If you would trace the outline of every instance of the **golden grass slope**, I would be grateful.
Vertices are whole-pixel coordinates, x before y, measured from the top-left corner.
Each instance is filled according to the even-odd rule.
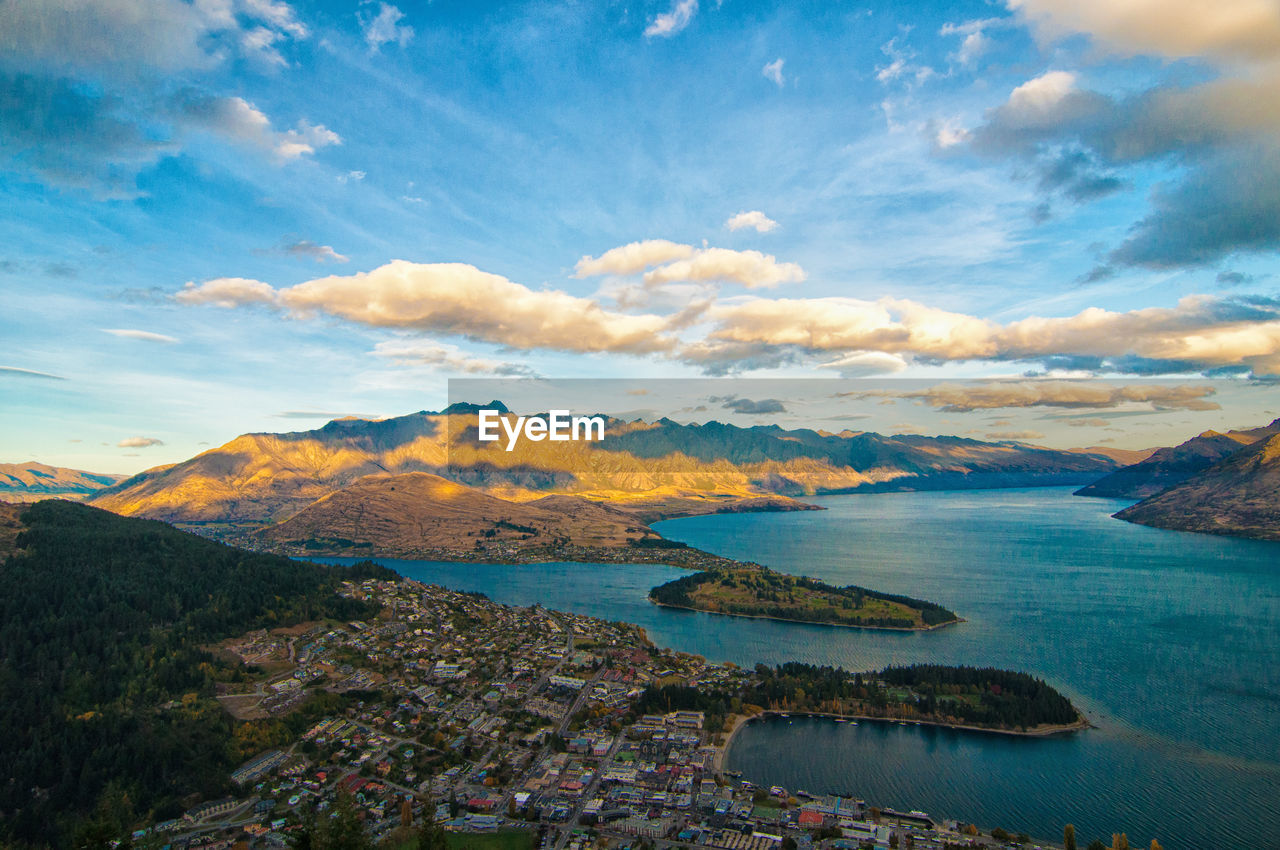
[[[371,476],[325,496],[286,521],[258,532],[260,542],[299,551],[335,551],[410,556],[427,551],[454,550],[472,552],[557,545],[610,548],[626,546],[630,540],[658,537],[655,533],[628,513],[578,497],[554,495],[526,502],[511,502],[427,473],[416,472],[392,476]]]

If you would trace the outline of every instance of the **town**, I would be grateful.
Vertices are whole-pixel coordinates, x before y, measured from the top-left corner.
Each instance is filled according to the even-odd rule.
[[[218,700],[240,722],[247,741],[291,727],[302,731],[253,755],[230,776],[234,795],[194,804],[184,815],[153,824],[131,836],[134,846],[219,848],[292,846],[305,825],[354,811],[368,840],[383,847],[413,847],[414,831],[429,828],[472,839],[459,847],[559,850],[708,847],[723,850],[785,850],[997,846],[1030,841],[996,830],[985,836],[971,825],[870,806],[845,792],[757,787],[723,765],[734,725],[763,710],[734,699],[726,716],[656,704],[673,687],[691,692],[740,693],[757,673],[654,646],[638,626],[545,609],[502,606],[483,597],[410,581],[345,581],[341,594],[379,604],[382,614],[374,621],[308,623],[298,627],[249,633],[220,646],[249,672],[242,681],[220,684]]]

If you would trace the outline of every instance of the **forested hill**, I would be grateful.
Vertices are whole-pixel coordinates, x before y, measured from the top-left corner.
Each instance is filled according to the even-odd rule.
[[[226,785],[228,768],[234,765],[233,722],[212,699],[215,679],[232,676],[231,668],[200,647],[246,631],[326,617],[349,619],[372,616],[364,603],[334,594],[343,573],[338,569],[233,549],[153,521],[124,518],[95,508],[63,501],[45,501],[18,509],[4,505],[10,526],[16,512],[19,534],[2,539],[0,616],[0,746],[0,844],[71,846],[81,843],[74,834],[104,797],[128,800],[133,810],[171,816],[182,811],[181,798],[193,793],[214,794]]]

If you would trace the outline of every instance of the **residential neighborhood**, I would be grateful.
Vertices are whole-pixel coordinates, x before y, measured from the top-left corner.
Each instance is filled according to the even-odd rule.
[[[132,836],[135,846],[223,848],[290,847],[305,825],[333,815],[341,805],[355,810],[371,840],[396,848],[423,827],[442,828],[447,835],[491,836],[531,849],[711,847],[721,850],[786,850],[979,846],[995,840],[963,824],[869,806],[861,799],[816,791],[757,786],[723,766],[733,727],[762,708],[735,704],[728,718],[684,708],[651,705],[669,686],[716,693],[739,691],[756,673],[655,647],[638,626],[541,608],[504,606],[484,598],[410,580],[345,582],[342,594],[379,604],[382,613],[376,620],[320,623],[243,635],[219,648],[243,662],[244,680],[220,685],[219,702],[251,730],[299,729],[296,735],[254,754],[230,775],[233,796],[196,803],[183,816],[156,823]]]

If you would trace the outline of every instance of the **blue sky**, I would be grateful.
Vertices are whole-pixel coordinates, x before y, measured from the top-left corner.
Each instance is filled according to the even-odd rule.
[[[1258,424],[1274,406],[1271,379],[1280,371],[1280,303],[1275,300],[1280,204],[1280,8],[1260,0],[1021,0],[963,3],[756,3],[739,0],[549,3],[292,3],[275,0],[0,0],[0,380],[2,457],[122,472],[183,458],[244,431],[313,428],[333,414],[394,415],[445,404],[449,377],[534,374],[560,377],[867,376],[949,381],[979,378],[1222,381],[1220,408],[1177,412],[1189,429]],[[1066,444],[1145,439],[1097,427],[1045,437]],[[1165,415],[1158,403],[1124,402],[1122,410]]]

